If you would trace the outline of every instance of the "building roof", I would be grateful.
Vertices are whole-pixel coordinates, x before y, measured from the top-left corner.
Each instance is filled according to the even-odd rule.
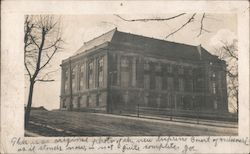
[[[163,40],[132,34],[119,31],[116,28],[95,38],[89,41],[84,43],[83,46],[73,55],[76,55],[84,52],[95,47],[107,42],[120,45],[133,47],[141,49],[143,52],[160,56],[175,58],[187,59],[194,60],[218,60],[217,56],[210,54],[207,50],[200,46],[196,46],[179,43]]]

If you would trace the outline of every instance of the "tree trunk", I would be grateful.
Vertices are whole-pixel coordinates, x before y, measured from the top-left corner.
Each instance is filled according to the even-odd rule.
[[[34,80],[30,80],[29,94],[27,108],[26,106],[25,117],[25,128],[27,128],[29,123],[30,115],[31,108],[32,102],[33,92],[35,81]]]

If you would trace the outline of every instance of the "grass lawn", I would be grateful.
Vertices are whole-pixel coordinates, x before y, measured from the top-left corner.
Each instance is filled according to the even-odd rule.
[[[171,135],[176,136],[195,136],[199,135],[203,136],[207,135],[211,136],[226,135],[237,135],[237,128],[228,128],[190,124],[174,122],[167,121],[147,120],[140,118],[134,118],[122,116],[114,116],[110,115],[100,114],[81,112],[59,111],[48,111],[32,110],[31,113],[31,123],[28,129],[29,131],[45,136],[153,136],[167,136]]]

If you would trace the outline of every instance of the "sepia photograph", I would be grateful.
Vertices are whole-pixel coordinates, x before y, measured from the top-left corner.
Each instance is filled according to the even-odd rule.
[[[180,136],[198,136],[211,135],[215,136],[238,135],[238,60],[237,37],[237,14],[185,13],[178,14],[140,15],[113,14],[109,15],[24,15],[24,41],[25,89],[26,94],[25,111],[25,136],[157,136],[161,135]]]
[[[0,153],[13,154],[23,153],[27,154],[78,153],[100,153],[104,154],[119,153],[150,153],[193,154],[201,153],[232,154],[236,153],[243,154],[250,152],[249,69],[249,1],[209,1],[205,0],[195,1],[106,1],[102,0],[94,1],[73,1],[69,0],[57,1],[10,0],[1,2],[1,68]]]

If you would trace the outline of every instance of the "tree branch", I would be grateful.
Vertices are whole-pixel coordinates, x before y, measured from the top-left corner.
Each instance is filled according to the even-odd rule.
[[[182,16],[186,14],[187,13],[180,13],[182,14],[178,14],[178,15],[167,18],[154,18],[142,19],[144,18],[140,19],[126,19],[122,17],[119,15],[116,14],[114,15],[121,19],[128,22],[134,22],[138,21],[142,22],[155,21],[165,21],[169,20]]]
[[[199,37],[202,33],[204,31],[209,33],[211,31],[209,31],[205,29],[204,28],[203,24],[205,16],[205,13],[203,13],[200,23],[200,30],[198,35],[196,36]]]
[[[233,52],[227,45],[224,45],[223,48],[224,49],[226,50],[230,57],[231,57],[237,60],[238,62],[238,58]]]
[[[40,48],[38,44],[36,42],[33,36],[31,35],[29,35],[32,41],[37,47],[39,49]]]
[[[166,39],[172,35],[179,31],[183,28],[188,24],[191,22],[193,22],[194,16],[195,18],[196,13],[195,13],[186,21],[188,22],[186,22],[180,27],[176,30],[172,32],[165,37]]]
[[[62,40],[63,39],[59,38],[50,46],[45,48],[43,48],[43,50],[47,50],[52,48],[57,45],[57,43],[61,42]]]
[[[56,80],[51,79],[53,80],[46,80],[42,79],[38,79],[34,81],[43,82],[52,82]]]
[[[40,67],[39,71],[43,69],[50,61],[56,52],[58,48],[55,46],[55,49],[47,61],[47,63],[46,61],[44,65]]]

